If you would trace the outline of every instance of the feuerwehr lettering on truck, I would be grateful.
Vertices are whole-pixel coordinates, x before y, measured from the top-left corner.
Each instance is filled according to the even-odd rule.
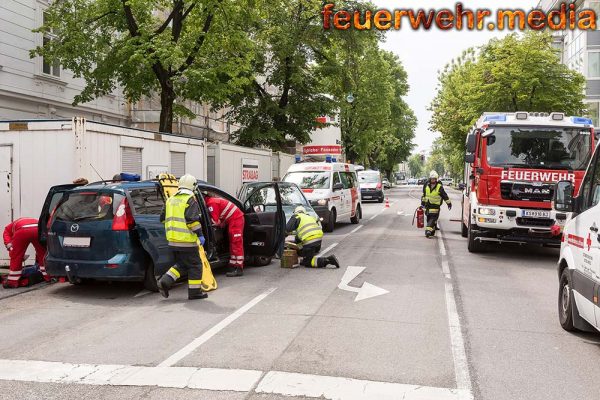
[[[531,181],[538,182],[556,182],[564,180],[569,180],[575,183],[575,174],[571,173],[554,172],[536,171],[526,170],[528,171],[512,170],[503,170],[500,177],[504,180]]]

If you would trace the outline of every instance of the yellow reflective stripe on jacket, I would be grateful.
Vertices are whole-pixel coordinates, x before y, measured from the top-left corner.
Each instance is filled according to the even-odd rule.
[[[440,206],[442,203],[442,197],[440,193],[441,184],[437,183],[433,190],[431,188],[429,184],[426,185],[424,200],[430,204],[436,206]]]
[[[296,230],[298,238],[302,244],[319,239],[323,237],[323,232],[321,228],[317,222],[315,218],[305,214],[299,214],[295,217],[300,220],[299,224]]]
[[[197,235],[192,232],[185,219],[185,212],[188,206],[188,201],[192,196],[191,194],[181,193],[177,193],[176,195],[169,198],[166,203],[165,218],[165,222],[166,238],[170,245],[182,245],[186,247],[191,247],[196,245],[197,239]]]

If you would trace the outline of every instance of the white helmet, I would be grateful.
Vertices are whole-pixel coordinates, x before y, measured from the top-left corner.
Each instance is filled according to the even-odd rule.
[[[194,176],[189,174],[185,174],[179,179],[178,184],[179,189],[183,189],[194,190],[195,187],[197,182],[195,177]]]
[[[438,173],[434,170],[432,170],[429,175],[429,179],[438,179],[439,177]]]
[[[302,206],[297,206],[294,211],[294,214],[306,213],[306,209]]]

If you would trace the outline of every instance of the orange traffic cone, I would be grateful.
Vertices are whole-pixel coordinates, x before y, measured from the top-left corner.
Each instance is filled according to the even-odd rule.
[[[390,198],[386,197],[385,202],[385,208],[390,208],[389,199]]]

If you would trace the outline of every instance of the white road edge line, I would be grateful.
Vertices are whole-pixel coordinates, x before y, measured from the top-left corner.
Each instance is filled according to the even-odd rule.
[[[338,244],[337,242],[332,244],[318,254],[317,255],[316,257],[320,257],[324,255],[330,251],[338,245],[339,243]]]
[[[445,278],[445,295],[451,344],[457,387],[461,395],[460,399],[469,400],[473,399],[471,380],[460,320],[456,304],[454,290],[450,271],[448,261],[444,259],[447,253],[443,241],[443,234],[440,229],[438,239],[440,253],[442,256],[442,268]]]
[[[158,367],[171,367],[194,351],[203,344],[229,325],[236,320],[269,295],[274,292],[277,288],[270,288],[254,298],[200,336],[159,364]]]
[[[364,225],[360,225],[354,229],[349,233],[351,234],[355,233],[359,230],[364,227]]]

